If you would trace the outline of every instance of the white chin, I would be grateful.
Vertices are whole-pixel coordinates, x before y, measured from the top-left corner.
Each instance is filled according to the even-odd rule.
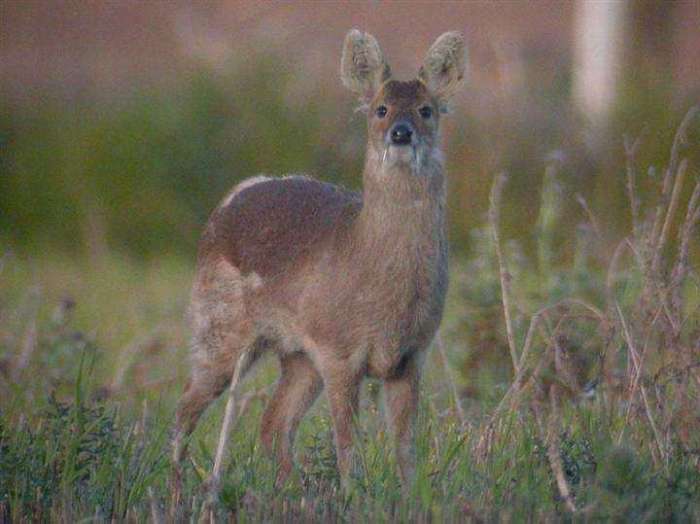
[[[409,145],[403,146],[398,146],[392,145],[388,147],[386,158],[386,162],[390,164],[410,164],[415,162],[416,156],[413,146]]]

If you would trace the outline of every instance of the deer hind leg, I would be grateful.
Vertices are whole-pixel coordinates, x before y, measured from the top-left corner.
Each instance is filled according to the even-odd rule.
[[[281,357],[281,375],[274,394],[269,402],[262,419],[261,432],[263,445],[270,454],[276,456],[279,462],[279,469],[276,484],[281,485],[288,477],[293,467],[293,448],[295,435],[299,424],[320,393],[323,387],[323,381],[308,356],[302,353],[292,353]]]
[[[181,474],[181,464],[186,452],[188,438],[195,428],[200,417],[211,403],[219,397],[230,384],[236,365],[240,363],[242,369],[238,372],[240,379],[249,368],[253,360],[257,357],[257,353],[251,345],[253,341],[249,339],[239,340],[239,344],[230,344],[231,357],[219,362],[200,362],[194,361],[190,379],[182,396],[178,403],[173,444],[173,461],[176,486],[179,481]]]
[[[255,343],[256,337],[252,323],[245,313],[242,297],[242,283],[238,273],[232,266],[221,268],[217,266],[213,270],[199,276],[194,288],[191,306],[193,325],[193,334],[191,350],[191,371],[189,381],[177,407],[173,446],[173,455],[175,494],[179,493],[180,465],[186,451],[187,439],[194,430],[201,415],[212,402],[221,395],[231,381],[237,363],[241,360],[243,367],[238,374],[242,377],[257,356]],[[249,355],[242,360],[241,355]]]
[[[177,466],[182,460],[186,451],[186,440],[194,430],[200,417],[206,409],[227,387],[230,377],[229,373],[213,373],[209,371],[199,369],[192,372],[192,376],[188,381],[184,392],[178,403],[176,415],[175,434],[173,445],[173,461]]]

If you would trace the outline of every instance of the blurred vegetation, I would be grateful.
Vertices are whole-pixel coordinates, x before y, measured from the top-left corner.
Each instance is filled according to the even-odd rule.
[[[304,83],[272,56],[261,56],[223,72],[197,67],[179,85],[160,90],[144,88],[110,101],[79,98],[71,102],[42,94],[31,104],[0,105],[0,242],[30,256],[55,251],[74,256],[101,254],[111,251],[138,258],[173,254],[191,257],[206,216],[231,186],[242,179],[261,172],[276,175],[300,171],[354,188],[359,186],[365,141],[364,116],[355,112],[353,97],[326,93],[320,85]],[[609,131],[594,151],[587,142],[585,121],[573,114],[568,98],[570,80],[563,63],[543,90],[541,77],[531,77],[503,110],[492,115],[472,114],[468,104],[446,117],[452,248],[456,252],[469,251],[471,230],[480,223],[487,206],[488,189],[495,172],[504,171],[512,174],[504,225],[507,236],[520,238],[527,252],[535,247],[529,231],[536,226],[536,208],[544,169],[552,155],[562,159],[561,193],[567,199],[580,192],[616,231],[625,231],[629,218],[625,211],[623,133],[638,134],[647,125],[648,137],[640,162],[660,170],[666,161],[675,126],[689,104],[670,104],[670,89],[642,90],[637,82],[626,85]],[[574,205],[559,226],[566,231],[584,218]],[[568,234],[560,238],[568,246],[564,256],[573,256],[573,241]],[[690,129],[690,143],[700,142],[700,125]],[[697,147],[689,153],[691,167],[700,160]],[[640,181],[642,194],[647,194],[654,180]]]
[[[320,131],[320,106],[309,99],[291,106],[284,99],[284,78],[278,74],[275,60],[258,60],[255,70],[221,78],[205,70],[195,71],[190,79],[170,92],[142,92],[111,104],[84,101],[70,106],[51,101],[32,107],[5,107],[0,122],[0,210],[0,226],[5,242],[28,254],[53,251],[82,255],[106,249],[138,257],[168,254],[192,255],[202,224],[218,200],[238,181],[259,172],[280,173],[292,171],[333,172],[338,159],[328,158]]]

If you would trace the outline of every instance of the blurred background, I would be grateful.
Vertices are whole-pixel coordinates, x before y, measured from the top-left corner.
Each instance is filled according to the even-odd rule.
[[[365,140],[365,122],[352,95],[342,89],[338,72],[343,36],[353,26],[376,35],[397,77],[414,77],[428,47],[443,30],[463,30],[469,45],[469,76],[444,123],[444,144],[449,174],[450,231],[455,267],[480,253],[477,245],[494,174],[508,173],[502,216],[509,254],[541,270],[574,265],[581,242],[578,225],[589,218],[576,200],[580,195],[600,222],[604,238],[611,246],[629,231],[630,215],[625,186],[624,134],[644,137],[638,157],[642,197],[657,188],[677,126],[689,107],[700,99],[700,3],[696,1],[383,2],[117,1],[0,1],[0,240],[2,305],[20,320],[4,324],[6,338],[26,330],[21,320],[34,314],[50,316],[55,304],[77,302],[77,322],[103,345],[119,347],[159,326],[164,317],[181,326],[200,231],[210,211],[234,183],[255,174],[305,173],[354,188],[359,187]],[[490,294],[467,283],[466,299],[455,298],[453,332],[474,332],[475,310],[458,313],[469,297],[498,307],[497,280],[486,283]],[[689,174],[696,177],[700,158],[698,124],[689,128]],[[503,333],[486,322],[484,340],[472,340],[471,347],[492,348]],[[554,161],[559,168],[552,195],[543,190],[545,168]],[[543,226],[553,255],[536,256]],[[549,199],[556,221],[541,214],[543,199]],[[480,260],[482,275],[493,269],[485,255]],[[689,184],[680,199],[686,203],[692,188]],[[182,333],[171,341],[184,346]],[[538,279],[531,287],[546,289]]]
[[[501,169],[511,175],[507,229],[513,234],[525,231],[535,223],[538,189],[547,159],[554,154],[562,158],[566,193],[583,192],[613,223],[625,219],[622,135],[649,128],[645,163],[662,166],[678,120],[699,95],[700,5],[697,1],[567,2],[236,2],[107,2],[8,0],[0,5],[0,236],[3,246],[32,256],[53,249],[76,256],[98,256],[113,252],[134,257],[161,257],[165,253],[192,257],[199,231],[207,215],[228,188],[242,178],[258,173],[304,172],[353,187],[358,186],[364,146],[364,116],[353,112],[356,103],[339,83],[338,66],[343,36],[353,26],[375,34],[398,77],[413,77],[429,44],[446,29],[463,30],[469,41],[470,72],[465,90],[454,102],[451,117],[445,119],[445,145],[450,171],[452,240],[456,251],[467,248],[470,227],[481,221],[492,176]]]

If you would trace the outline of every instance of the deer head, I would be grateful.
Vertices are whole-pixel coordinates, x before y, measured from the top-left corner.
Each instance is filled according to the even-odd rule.
[[[346,36],[341,62],[341,77],[344,85],[360,97],[363,109],[367,111],[368,133],[368,157],[377,158],[379,174],[385,174],[398,168],[411,167],[408,171],[418,175],[429,175],[431,170],[423,169],[426,159],[439,157],[439,127],[440,115],[446,111],[447,103],[458,88],[464,76],[466,64],[464,39],[460,33],[448,32],[439,37],[429,50],[415,80],[405,81],[392,79],[391,70],[376,40],[372,35],[352,29]]]

